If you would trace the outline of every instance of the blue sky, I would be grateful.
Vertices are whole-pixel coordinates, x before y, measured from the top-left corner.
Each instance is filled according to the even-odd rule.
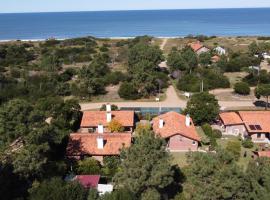
[[[0,13],[19,12],[43,12],[66,11],[85,11],[108,10],[134,10],[157,9],[183,9],[196,8],[194,9],[203,8],[222,8],[257,7],[270,7],[270,0],[0,0]]]

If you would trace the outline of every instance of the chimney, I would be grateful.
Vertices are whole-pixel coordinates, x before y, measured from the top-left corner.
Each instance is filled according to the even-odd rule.
[[[159,119],[159,128],[163,128],[164,126],[164,120],[163,119]]]
[[[104,147],[104,141],[102,137],[98,137],[97,140],[97,148],[99,149],[103,149]]]
[[[111,106],[108,102],[106,105],[106,110],[107,112],[111,112]]]
[[[98,133],[100,134],[104,133],[104,129],[102,124],[99,124],[98,127]]]
[[[191,124],[191,121],[190,116],[188,113],[186,116],[186,121],[185,119],[186,122],[185,123],[188,128]]]
[[[111,112],[107,112],[106,115],[107,122],[111,122],[112,118],[112,113]]]

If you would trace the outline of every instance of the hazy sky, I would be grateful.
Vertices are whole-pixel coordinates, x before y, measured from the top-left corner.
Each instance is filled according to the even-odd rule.
[[[0,13],[17,12],[41,12],[64,11],[85,11],[108,10],[131,10],[154,9],[172,9],[203,8],[222,8],[257,7],[270,7],[270,0],[0,0]]]

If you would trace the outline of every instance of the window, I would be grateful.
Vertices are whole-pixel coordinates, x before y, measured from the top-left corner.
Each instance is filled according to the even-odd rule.
[[[258,133],[257,136],[257,138],[261,138],[261,133]]]
[[[196,141],[193,141],[192,144],[195,145],[196,145]]]

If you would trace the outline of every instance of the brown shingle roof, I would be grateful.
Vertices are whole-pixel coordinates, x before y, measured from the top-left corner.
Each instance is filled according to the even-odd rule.
[[[226,125],[230,125],[243,124],[243,122],[239,115],[235,112],[227,112],[223,113],[220,113],[219,115],[225,126]]]
[[[106,118],[106,111],[85,111],[83,114],[82,120],[81,123],[81,127],[96,127],[100,124],[107,126],[108,124]],[[112,119],[115,119],[125,127],[130,127],[134,125],[134,111],[111,111],[112,115]]]
[[[200,138],[196,131],[196,130],[191,118],[191,124],[188,128],[185,123],[186,118],[187,117],[183,115],[175,112],[169,112],[167,113],[154,118],[152,122],[153,122],[153,128],[154,132],[164,138],[168,138],[178,134],[191,139],[198,141],[200,141]],[[160,119],[164,120],[164,126],[163,128],[159,128],[159,121]]]
[[[109,155],[119,155],[120,151],[121,148],[125,147],[129,147],[131,144],[131,134],[129,133],[115,133],[93,134],[89,134],[91,133],[85,134],[75,133],[70,135],[69,141],[67,149],[67,154],[68,156],[89,155],[100,155],[104,156]],[[103,149],[98,149],[97,144],[97,138],[98,138],[101,137],[104,139],[104,145]]]

